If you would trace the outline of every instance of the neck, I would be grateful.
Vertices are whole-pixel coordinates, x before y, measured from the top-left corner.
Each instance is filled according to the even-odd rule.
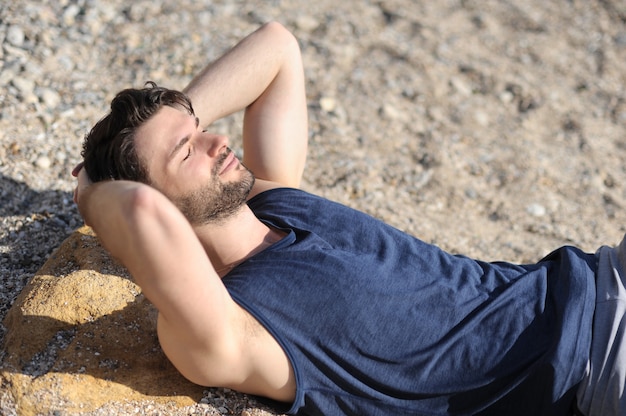
[[[255,254],[262,251],[283,237],[283,233],[267,226],[257,218],[247,205],[244,205],[241,210],[222,223],[194,226],[194,230],[217,273],[222,277],[237,265]]]

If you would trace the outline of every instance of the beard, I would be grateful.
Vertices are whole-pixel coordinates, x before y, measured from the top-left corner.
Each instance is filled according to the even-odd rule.
[[[240,163],[240,165],[244,170],[244,176],[235,182],[221,182],[219,178],[219,173],[224,162],[227,156],[230,152],[230,148],[221,158],[213,170],[210,183],[197,190],[187,194],[174,198],[173,201],[192,225],[219,224],[224,222],[239,211],[246,204],[248,196],[254,184],[255,180],[254,176],[250,170]]]

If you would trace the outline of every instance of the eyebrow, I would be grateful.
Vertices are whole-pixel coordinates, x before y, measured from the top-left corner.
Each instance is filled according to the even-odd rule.
[[[172,160],[184,145],[191,139],[191,135],[186,135],[188,136],[183,137],[175,146],[168,158],[168,160]],[[199,125],[199,118],[195,117],[196,129]]]

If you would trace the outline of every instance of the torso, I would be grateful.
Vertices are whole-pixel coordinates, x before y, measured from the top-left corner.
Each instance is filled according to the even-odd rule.
[[[246,334],[242,340],[243,346],[243,355],[242,360],[248,360],[251,366],[251,374],[245,382],[237,385],[224,386],[241,392],[264,396],[278,401],[291,402],[295,399],[296,385],[293,368],[285,352],[276,340],[260,322],[247,311],[239,306],[237,308],[241,314],[241,334]],[[256,178],[253,188],[248,197],[250,199],[264,191],[285,186],[277,183]]]
[[[350,408],[352,414],[381,414],[392,405],[397,414],[441,414],[451,402],[465,409],[493,409],[494,415],[512,403],[526,406],[531,414],[544,405],[551,409],[568,400],[579,372],[584,371],[585,353],[579,348],[590,334],[586,300],[593,287],[593,257],[568,248],[539,264],[525,267],[500,263],[489,264],[450,254],[348,208],[293,189],[266,192],[248,203],[256,216],[268,224],[291,232],[281,242],[238,266],[223,280],[232,299],[256,318],[255,324],[269,329],[256,336],[273,360],[281,359],[298,378],[297,394],[289,413],[339,414]],[[531,400],[511,402],[514,398],[530,398],[550,388],[554,394],[545,400],[558,400],[552,404]],[[253,362],[263,377],[273,376],[263,360]],[[464,357],[462,374],[454,376],[459,367],[458,357]],[[552,379],[542,371],[563,370]],[[567,356],[567,367],[551,365],[563,362]],[[523,365],[507,365],[521,358]],[[559,352],[546,347],[558,344]],[[516,380],[505,385],[498,380]],[[503,313],[512,318],[502,321]]]

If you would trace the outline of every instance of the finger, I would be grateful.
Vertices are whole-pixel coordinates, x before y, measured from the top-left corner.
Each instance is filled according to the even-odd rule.
[[[83,167],[84,167],[84,161],[83,161],[79,163],[73,168],[71,175],[75,177],[78,177],[78,174]]]
[[[85,187],[91,185],[91,181],[85,169],[81,169],[77,174],[78,183],[78,187]]]

